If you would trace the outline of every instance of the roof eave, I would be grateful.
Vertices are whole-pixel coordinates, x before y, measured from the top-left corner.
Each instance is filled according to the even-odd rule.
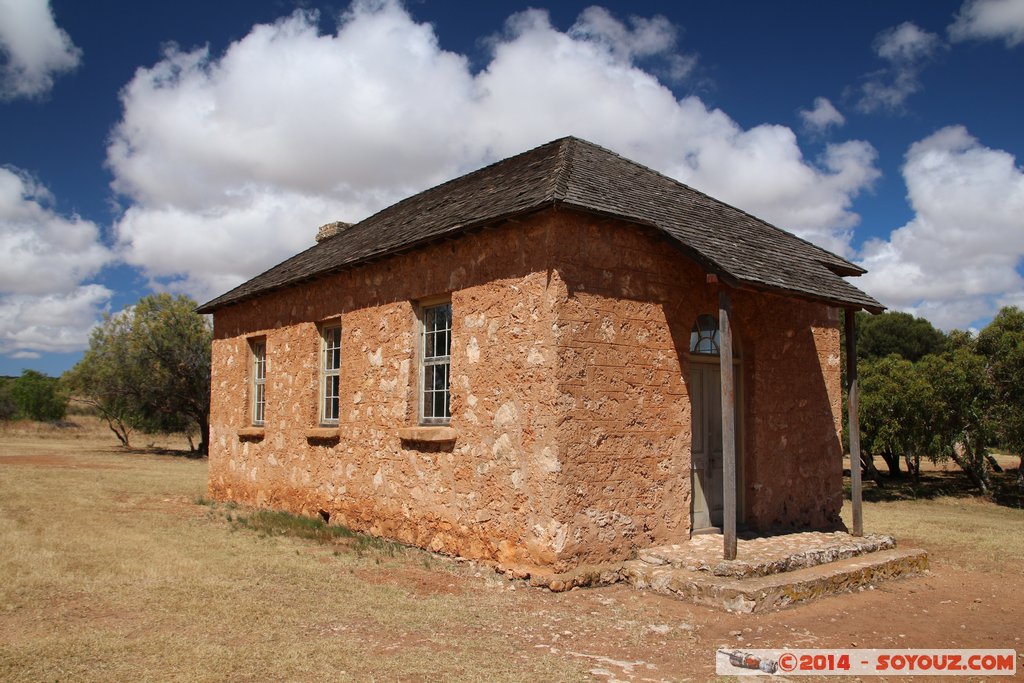
[[[470,223],[456,225],[442,232],[423,239],[408,243],[399,248],[368,256],[314,273],[308,276],[279,285],[272,286],[234,298],[229,297],[232,292],[242,287],[245,283],[197,308],[197,312],[211,314],[217,310],[262,296],[271,292],[285,290],[304,283],[367,264],[371,262],[416,250],[431,244],[445,241],[478,230],[496,226],[552,207],[563,202],[557,199],[547,199],[520,210],[498,215]]]

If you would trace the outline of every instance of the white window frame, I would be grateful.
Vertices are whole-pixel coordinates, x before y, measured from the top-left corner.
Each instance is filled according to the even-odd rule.
[[[450,366],[451,357],[450,353],[451,337],[452,308],[450,298],[421,303],[418,308],[419,312],[419,351],[418,422],[422,425],[448,425],[451,419],[450,404],[451,395]],[[434,319],[430,313],[447,308],[447,327],[438,327],[432,324],[432,329],[427,329]],[[443,373],[443,388],[437,388],[435,378],[438,371]],[[446,353],[438,355],[436,343],[439,339]],[[438,393],[443,396],[441,411],[436,410]]]
[[[249,339],[251,359],[251,397],[250,416],[252,425],[261,427],[265,425],[266,394],[267,348],[266,337]]]
[[[338,426],[340,418],[340,375],[342,363],[342,327],[340,322],[323,323],[320,330],[321,342],[321,348],[319,406],[319,421],[322,426]]]

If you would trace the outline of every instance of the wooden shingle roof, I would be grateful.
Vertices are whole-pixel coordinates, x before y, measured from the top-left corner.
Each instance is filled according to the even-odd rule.
[[[381,257],[398,253],[478,227],[557,205],[634,222],[660,230],[678,248],[731,286],[767,290],[877,312],[885,307],[842,278],[866,272],[849,261],[655,171],[587,141],[568,136],[498,162],[402,200],[289,259],[199,307],[200,313],[210,313],[221,307]]]

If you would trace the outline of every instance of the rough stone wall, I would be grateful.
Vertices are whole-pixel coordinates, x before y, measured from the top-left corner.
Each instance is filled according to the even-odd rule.
[[[839,317],[837,311],[825,305],[766,295],[760,303],[746,299],[741,308],[752,363],[745,367],[748,407],[746,440],[748,475],[746,481],[747,523],[755,529],[832,528],[840,525],[839,513],[842,504],[841,383]]]
[[[703,277],[698,268],[648,231],[618,222],[571,215],[563,222],[561,248],[556,258],[567,287],[567,298],[558,305],[559,401],[564,417],[558,439],[562,465],[558,480],[560,491],[558,513],[567,535],[561,559],[565,562],[595,563],[628,557],[634,549],[688,538],[690,510],[690,410],[686,374],[686,347],[672,323],[703,298]]]
[[[550,216],[529,223],[485,231],[332,276],[223,309],[215,316],[209,489],[212,496],[306,514],[328,513],[333,522],[452,554],[489,559],[511,565],[549,565],[557,552],[551,544],[553,475],[558,470],[556,398],[554,383],[553,304],[564,288],[546,264]],[[416,425],[417,374],[414,300],[450,292],[453,312],[451,371],[454,443],[423,443],[399,439],[399,429]],[[342,326],[341,411],[337,439],[309,438],[318,426],[319,321],[340,316]],[[265,335],[267,346],[266,418],[262,438],[240,436],[249,426],[249,337]]]
[[[553,209],[523,220],[401,255],[222,309],[215,316],[210,471],[210,495],[307,514],[328,513],[333,522],[451,554],[491,560],[509,566],[564,571],[577,565],[626,559],[636,548],[688,540],[690,524],[690,462],[689,333],[699,313],[717,314],[718,290],[699,267],[650,229]],[[827,525],[837,518],[841,492],[838,322],[824,305],[744,291],[733,293],[735,327],[743,360],[741,503],[746,522],[756,528]],[[450,293],[453,312],[451,383],[453,443],[422,443],[399,439],[399,428],[416,426],[415,300]],[[334,318],[342,321],[341,419],[336,439],[317,438],[320,322]],[[262,438],[239,436],[249,425],[249,337],[267,337],[266,423]]]
[[[691,520],[690,330],[701,313],[718,317],[718,284],[709,284],[705,272],[652,231],[616,221],[569,214],[563,221],[554,259],[567,286],[566,297],[558,306],[559,406],[565,418],[558,436],[561,456],[559,516],[566,537],[560,559],[565,564],[598,562],[626,558],[637,548],[688,540]],[[747,291],[733,291],[733,321],[740,364],[739,520],[754,529],[828,527],[836,523],[841,500],[840,408],[838,317],[825,305]]]

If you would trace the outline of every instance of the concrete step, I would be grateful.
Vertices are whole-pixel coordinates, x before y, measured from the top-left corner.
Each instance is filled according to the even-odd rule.
[[[743,550],[739,559],[726,561],[716,557],[722,544],[720,534],[699,537],[687,544],[663,546],[643,550],[637,555],[639,559],[654,565],[670,565],[674,568],[711,572],[717,576],[743,578],[787,572],[897,547],[893,536],[877,534],[855,537],[839,532],[833,533],[809,532],[768,536],[753,536],[739,540]]]
[[[739,578],[732,576],[717,576],[710,572],[674,567],[670,565],[654,566],[643,560],[635,560],[625,563],[621,572],[626,581],[637,587],[725,610],[745,613],[775,610],[828,595],[843,593],[871,584],[921,573],[928,568],[928,554],[923,550],[891,548],[783,572]]]

